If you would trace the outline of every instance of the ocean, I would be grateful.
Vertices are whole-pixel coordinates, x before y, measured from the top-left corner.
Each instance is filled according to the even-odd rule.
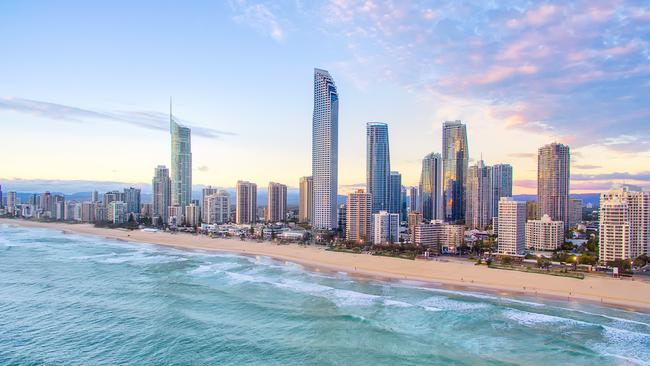
[[[650,314],[606,307],[595,304],[528,297],[505,297],[498,294],[431,286],[416,282],[385,282],[377,280],[353,278],[344,273],[311,272],[297,264],[267,258],[208,252],[184,251],[152,245],[130,243],[98,237],[67,234],[57,230],[26,228],[0,224],[0,365],[374,365],[615,365],[650,364]]]

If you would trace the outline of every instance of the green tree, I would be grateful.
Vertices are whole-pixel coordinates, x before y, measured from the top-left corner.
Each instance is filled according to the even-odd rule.
[[[551,260],[547,258],[544,256],[539,256],[537,260],[537,265],[539,268],[548,269],[551,265],[552,264]]]

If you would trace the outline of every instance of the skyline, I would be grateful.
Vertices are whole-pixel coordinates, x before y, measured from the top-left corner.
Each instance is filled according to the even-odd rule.
[[[292,4],[234,2],[187,9],[175,3],[155,7],[122,3],[129,14],[121,31],[109,27],[121,13],[98,4],[0,4],[0,44],[8,51],[0,73],[0,118],[5,136],[0,159],[0,179],[9,190],[16,182],[11,178],[57,180],[118,181],[127,185],[150,184],[152,167],[169,164],[168,132],[164,127],[166,103],[171,94],[179,121],[193,129],[194,184],[233,187],[239,178],[264,186],[271,180],[297,188],[299,177],[309,174],[312,93],[310,78],[314,67],[322,67],[332,73],[342,100],[339,119],[339,195],[365,185],[365,125],[373,119],[389,123],[392,170],[401,172],[404,186],[418,185],[422,155],[441,152],[442,122],[460,119],[467,127],[471,164],[482,156],[488,166],[503,162],[513,165],[514,194],[535,194],[536,148],[552,142],[568,143],[572,151],[572,193],[603,191],[618,181],[648,187],[650,183],[648,134],[650,70],[648,63],[648,9],[627,1],[612,5],[590,2],[583,13],[579,2],[525,6],[513,2],[505,7],[443,4],[433,10],[422,4],[320,3],[298,9]],[[460,15],[473,10],[493,15],[494,22],[506,20],[501,30],[477,17],[463,22]],[[197,23],[169,31],[160,27],[171,14]],[[577,31],[562,43],[556,31],[563,25]],[[434,31],[446,25],[455,25],[440,43]],[[337,18],[313,21],[324,7]],[[489,58],[485,46],[494,45],[503,59]],[[568,55],[557,66],[547,61],[562,52]],[[174,65],[186,54],[192,55],[182,70]],[[49,26],[54,20],[65,25],[53,30]],[[83,15],[82,23],[65,19]],[[463,74],[476,74],[477,79],[462,78]],[[403,23],[410,18],[415,20],[410,28]],[[456,70],[445,56],[459,64]],[[476,98],[477,93],[491,96],[486,99]],[[402,70],[411,64],[412,75]],[[557,84],[563,77],[570,85]],[[276,169],[278,160],[287,168]],[[17,22],[27,16],[32,22]],[[458,58],[462,50],[470,56]],[[474,24],[475,33],[466,31]]]

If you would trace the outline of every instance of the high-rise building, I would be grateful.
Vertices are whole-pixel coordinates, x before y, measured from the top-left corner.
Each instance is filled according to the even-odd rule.
[[[390,181],[389,188],[390,186],[389,203],[389,212],[392,213],[401,214],[402,204],[402,177],[400,173],[395,171],[390,171]]]
[[[92,191],[91,193],[91,197],[90,202],[97,203],[95,202],[99,202],[99,200],[98,191]]]
[[[268,184],[267,199],[266,222],[282,222],[286,220],[287,194],[287,186],[283,184],[272,182]]]
[[[108,220],[107,207],[103,205],[103,204],[99,202],[95,204],[95,221],[98,222],[105,222]]]
[[[410,236],[411,234],[411,239],[413,239],[414,227],[418,225],[423,222],[423,217],[421,213],[417,211],[413,211],[408,214],[408,218],[407,225]]]
[[[527,201],[526,202],[526,216],[527,220],[534,220],[538,219],[538,210],[537,201],[531,200]]]
[[[466,179],[466,195],[465,200],[466,204],[465,223],[469,229],[483,229],[492,222],[492,203],[491,168],[485,165],[483,160],[479,160],[476,164],[469,167]]]
[[[212,195],[218,192],[220,190],[217,188],[213,188],[212,186],[208,185],[208,186],[203,188],[202,190],[201,209],[201,221],[206,223],[210,222],[208,220],[209,213],[207,207],[208,205],[207,201],[207,197]]]
[[[152,218],[153,208],[153,204],[151,203],[141,203],[140,206],[140,216],[146,218]]]
[[[238,181],[236,187],[236,224],[253,224],[257,222],[257,184],[245,181]]]
[[[513,175],[512,166],[509,164],[496,164],[491,167],[491,185],[492,193],[491,214],[490,219],[494,217],[498,216],[498,203],[501,197],[512,197]]]
[[[372,197],[370,193],[365,193],[363,189],[347,194],[346,213],[346,238],[348,241],[369,242],[371,239],[371,227],[372,205]]]
[[[65,216],[65,203],[66,201],[63,195],[53,195],[51,198],[52,201],[51,206],[52,207],[51,212],[51,218],[57,220],[64,220]]]
[[[187,127],[178,124],[174,118],[171,109],[171,101],[170,104],[170,122],[171,144],[171,205],[185,207],[191,203],[192,179],[192,164],[191,141],[191,130]]]
[[[442,159],[439,153],[430,153],[423,158],[419,188],[416,192],[411,191],[412,196],[415,192],[416,199],[420,206],[416,206],[415,211],[420,211],[426,221],[441,219],[443,215],[442,188]],[[413,202],[410,203],[413,211]]]
[[[569,204],[569,226],[574,227],[582,221],[582,199],[570,199]]]
[[[312,141],[313,211],[312,226],[317,229],[336,229],[337,220],[338,170],[338,107],[339,99],[335,84],[330,74],[326,70],[314,69],[314,99]]]
[[[374,225],[372,225],[373,233],[373,242],[375,245],[384,244],[390,244],[399,242],[399,214],[395,213],[390,213],[386,211],[381,211],[378,213],[373,214]]]
[[[620,259],[632,259],[644,254],[648,254],[650,235],[650,192],[642,191],[639,187],[628,185],[614,186],[609,192],[601,193],[600,202],[599,225],[599,260],[603,263]]]
[[[552,221],[548,215],[544,215],[540,220],[528,220],[525,227],[526,247],[529,248],[541,251],[552,251],[561,247],[564,239],[564,224],[560,221]]]
[[[466,127],[460,120],[444,122],[443,127],[442,155],[443,161],[443,200],[444,220],[450,222],[455,222],[463,220],[465,212],[464,193],[465,188],[469,154]]]
[[[525,250],[525,235],[526,213],[526,206],[525,202],[515,201],[510,197],[502,197],[499,202],[498,211],[498,251],[500,254],[515,255],[523,255]]]
[[[87,223],[92,223],[96,221],[96,203],[93,201],[89,202],[83,202],[81,205],[81,221]],[[92,195],[91,198],[92,200]]]
[[[171,180],[169,176],[169,170],[164,165],[160,165],[155,168],[154,177],[152,181],[152,188],[153,195],[152,199],[153,207],[153,211],[152,215],[155,220],[162,220],[163,223],[168,223],[168,209],[171,204]]]
[[[346,232],[347,208],[347,204],[341,204],[338,206],[337,213],[338,222],[337,224],[337,228],[344,236]]]
[[[195,227],[199,226],[200,216],[200,208],[197,204],[193,203],[191,203],[186,206],[185,207],[185,225],[188,226]]]
[[[0,208],[4,208],[4,198],[2,190],[2,186],[0,184]]]
[[[408,212],[407,207],[408,209],[408,203],[407,192],[406,187],[402,186],[400,188],[400,195],[401,199],[400,206],[400,221],[404,223],[407,219]]]
[[[127,214],[133,214],[137,218],[140,212],[141,194],[141,190],[133,187],[129,187],[124,189],[124,201],[127,205]]]
[[[420,223],[414,226],[413,229],[412,240],[415,245],[426,248],[431,252],[435,254],[439,254],[441,250],[442,245],[445,241],[445,224],[440,220],[433,220],[432,222],[424,223]]]
[[[185,222],[185,212],[183,207],[179,206],[169,206],[168,209],[168,215],[167,213],[168,221],[168,225],[173,226],[171,227],[176,226],[183,225]]]
[[[299,222],[305,223],[309,223],[311,222],[313,207],[312,203],[313,193],[313,180],[311,176],[305,176],[300,178],[299,185]]]
[[[369,122],[367,125],[367,158],[366,181],[366,192],[371,194],[373,205],[372,209],[374,213],[381,211],[389,211],[390,207],[390,159],[389,148],[388,127],[386,123],[376,122]]]
[[[567,145],[552,143],[539,148],[538,153],[537,197],[538,207],[538,217],[542,217],[545,214],[549,215],[553,221],[562,221],[564,224],[565,232],[569,227],[569,198],[570,190],[569,186],[570,182],[570,150]]]
[[[419,211],[418,187],[414,186],[412,186],[408,188],[408,212],[412,212]]]
[[[207,224],[222,224],[230,222],[230,194],[224,190],[219,190],[219,191],[206,197],[206,205],[205,209],[206,215],[203,219]]]
[[[106,192],[103,197],[103,202],[104,206],[108,207],[108,205],[112,202],[117,201],[124,202],[124,193],[116,190],[114,191]]]
[[[108,204],[107,217],[108,221],[110,221],[115,224],[121,224],[126,223],[128,218],[127,215],[127,208],[128,208],[126,203],[121,201],[113,201]]]
[[[16,208],[16,203],[17,205],[16,198],[16,192],[14,191],[10,191],[8,192],[7,193],[7,213],[8,211],[10,215],[13,215]]]
[[[40,200],[39,207],[44,213],[45,217],[50,217],[50,212],[52,209],[52,197],[50,192],[46,191],[40,196]]]

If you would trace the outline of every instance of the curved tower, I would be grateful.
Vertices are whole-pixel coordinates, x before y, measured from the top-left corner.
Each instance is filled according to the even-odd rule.
[[[176,206],[185,207],[191,203],[192,177],[191,129],[178,124],[173,117],[171,109],[171,100],[170,102],[170,122],[171,144],[171,205]]]
[[[390,211],[390,156],[389,151],[388,128],[387,124],[379,122],[369,122],[367,125],[367,174],[366,191],[372,195],[372,212],[376,213],[380,211]]]
[[[466,177],[469,156],[466,127],[459,119],[455,121],[446,121],[443,125],[443,141],[442,145],[443,171],[443,201],[444,219],[449,222],[456,222],[464,220],[465,209],[464,194],[465,196]]]
[[[419,187],[419,192],[420,196],[418,208],[425,220],[437,220],[442,218],[442,167],[442,159],[440,154],[432,153],[425,156],[422,161],[422,168]]]
[[[317,229],[337,229],[338,151],[338,93],[334,82],[330,74],[326,70],[314,69],[314,100],[312,140],[312,154],[313,204],[312,226]]]

